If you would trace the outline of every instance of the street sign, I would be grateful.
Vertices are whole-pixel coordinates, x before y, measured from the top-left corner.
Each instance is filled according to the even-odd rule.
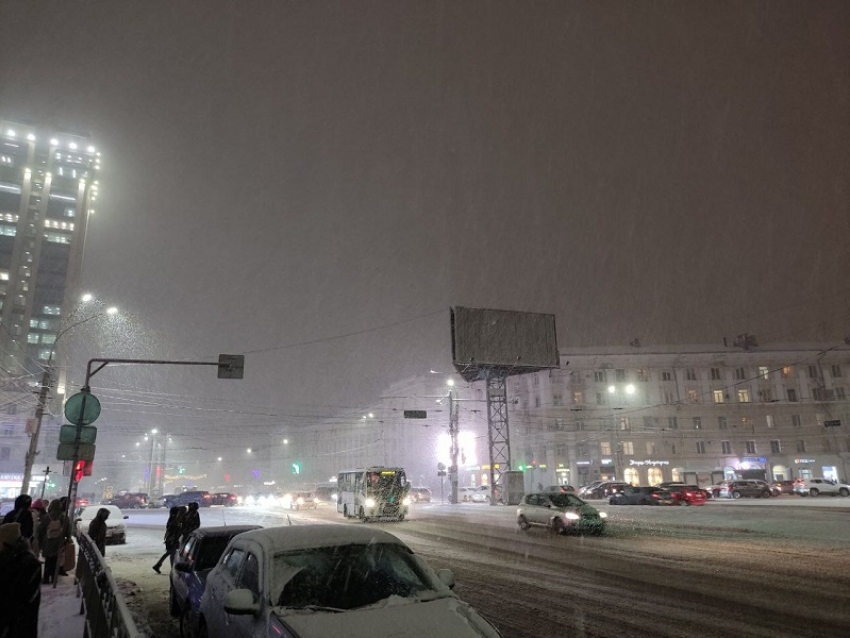
[[[87,392],[79,392],[68,399],[65,405],[64,412],[68,421],[73,424],[89,425],[97,420],[101,412],[101,406],[97,397]]]
[[[827,427],[839,427],[841,424],[840,418],[836,420],[828,420],[824,422],[824,426]]]
[[[411,419],[423,419],[427,418],[427,412],[424,410],[404,410],[403,414],[404,418]]]
[[[242,379],[244,375],[244,355],[236,355],[220,354],[218,364],[218,378]]]
[[[59,438],[60,443],[68,443],[73,444],[76,439],[77,425],[65,424],[61,426]],[[93,426],[82,426],[80,438],[81,443],[94,444],[96,440],[97,432],[97,428]]]
[[[75,445],[72,443],[60,443],[57,452],[56,460],[75,460]],[[96,447],[94,444],[84,443],[79,444],[79,455],[76,460],[93,461]]]

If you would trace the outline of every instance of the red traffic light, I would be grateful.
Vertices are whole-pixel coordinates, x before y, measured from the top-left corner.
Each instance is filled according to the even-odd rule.
[[[76,463],[74,470],[74,476],[75,482],[79,483],[84,476],[91,476],[93,463],[92,461],[87,461],[81,460]]]

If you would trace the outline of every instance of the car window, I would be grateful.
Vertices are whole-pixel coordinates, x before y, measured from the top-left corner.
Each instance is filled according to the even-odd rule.
[[[235,582],[241,566],[244,559],[245,553],[243,550],[234,548],[227,556],[224,562],[224,570],[231,575],[231,576]]]
[[[180,551],[180,555],[181,559],[187,561],[192,560],[192,552],[197,539],[193,536],[189,536],[191,537],[185,542]]]
[[[237,588],[250,590],[254,595],[255,601],[260,597],[259,574],[259,562],[256,556],[252,553],[247,553],[243,565],[237,584]]]
[[[196,564],[195,569],[199,571],[215,567],[227,547],[230,540],[230,536],[206,536],[197,549]]]

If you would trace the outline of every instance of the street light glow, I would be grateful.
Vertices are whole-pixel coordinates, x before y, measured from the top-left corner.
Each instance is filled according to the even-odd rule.
[[[449,387],[453,387],[455,384],[454,380],[453,379],[449,379],[447,380],[447,384]]]
[[[627,394],[634,394],[636,390],[635,386],[632,384],[630,384],[626,386],[626,390]]]
[[[159,431],[155,428],[151,430],[151,434],[157,434],[158,432]]]
[[[608,392],[612,394],[615,393],[616,389],[614,385],[612,385],[608,387]]]
[[[223,458],[222,457],[218,457],[217,459],[219,462],[223,460]]]
[[[82,301],[85,302],[91,301],[93,299],[93,295],[89,293],[87,293],[82,296]]]
[[[110,307],[106,310],[107,314],[111,315],[115,315],[118,311],[117,307],[113,307],[115,306],[111,307]]]

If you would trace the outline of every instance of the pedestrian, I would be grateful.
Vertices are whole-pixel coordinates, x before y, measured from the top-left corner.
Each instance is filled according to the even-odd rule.
[[[160,569],[167,556],[172,566],[174,562],[174,552],[179,548],[181,539],[183,519],[183,510],[186,508],[179,506],[171,506],[164,536],[165,552],[153,567],[154,572],[161,573]]]
[[[38,619],[41,596],[40,584],[41,576],[41,564],[30,550],[29,542],[22,536],[20,523],[8,523],[0,525],[0,635],[4,638],[36,638],[38,629]]]
[[[48,516],[42,521],[38,536],[43,539],[41,547],[41,552],[44,557],[44,568],[43,583],[47,584],[53,582],[57,573],[59,566],[58,562],[60,554],[64,557],[64,549],[66,542],[70,540],[71,533],[66,512],[62,507],[61,499],[50,501],[47,512]]]
[[[33,535],[33,520],[29,510],[32,503],[32,497],[26,494],[21,494],[16,499],[14,505],[14,509],[7,513],[2,520],[3,524],[14,522],[20,523],[21,527],[20,532],[22,537],[31,542]]]
[[[42,528],[41,523],[47,518],[46,505],[46,501],[37,498],[33,503],[30,510],[33,520],[33,536],[31,546],[34,555],[38,558],[40,554],[40,549],[43,543]]]
[[[198,510],[199,506],[198,502],[191,502],[188,506],[188,510],[183,520],[181,527],[181,542],[185,542],[191,532],[200,527],[200,518]]]
[[[105,508],[100,508],[94,518],[89,525],[88,534],[92,541],[99,550],[101,555],[105,557],[105,546],[107,531],[107,525],[106,521],[110,515],[110,511]]]

